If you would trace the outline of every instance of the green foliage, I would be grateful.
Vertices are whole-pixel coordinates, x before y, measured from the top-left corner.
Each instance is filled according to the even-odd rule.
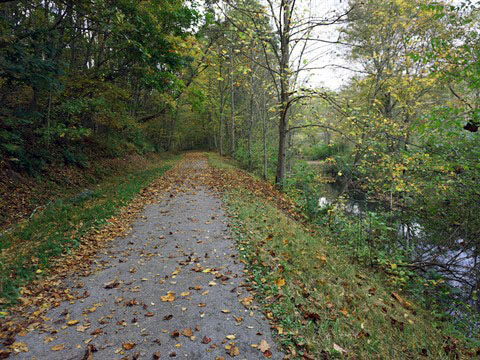
[[[95,149],[90,146],[98,142],[109,156],[132,152],[144,153],[163,147],[150,140],[143,117],[153,113],[148,122],[161,122],[159,126],[165,128],[156,113],[167,113],[185,87],[182,78],[184,69],[190,68],[193,58],[181,48],[186,43],[199,16],[193,5],[189,6],[182,0],[142,2],[127,0],[111,3],[103,0],[66,2],[54,0],[12,2],[1,5],[2,16],[0,22],[0,134],[1,139],[0,156],[9,166],[35,174],[53,160],[82,166],[84,161],[76,161],[64,151],[95,155]],[[167,107],[160,100],[162,96],[174,99]],[[47,148],[51,156],[40,158],[40,149]],[[103,138],[113,139],[112,146]],[[200,91],[196,97],[202,99]]]
[[[328,144],[322,143],[316,143],[309,146],[303,149],[303,153],[305,157],[309,160],[324,160],[333,157],[338,154],[346,151],[347,147],[345,143],[341,142],[339,143]]]
[[[264,153],[263,144],[257,141],[252,144],[251,154],[249,156],[247,142],[243,140],[238,143],[235,151],[234,158],[242,168],[246,169],[259,176],[263,176],[264,168]],[[269,142],[267,145],[267,178],[270,179],[274,178],[277,160],[277,151],[275,143]]]

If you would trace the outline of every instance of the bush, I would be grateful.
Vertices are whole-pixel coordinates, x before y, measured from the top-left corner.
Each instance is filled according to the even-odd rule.
[[[320,160],[324,160],[335,155],[345,152],[347,149],[347,145],[341,141],[340,143],[326,144],[325,143],[315,144],[304,150],[304,153],[307,159],[315,161]]]

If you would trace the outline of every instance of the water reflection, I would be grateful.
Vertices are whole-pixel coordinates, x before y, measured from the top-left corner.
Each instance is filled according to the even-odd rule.
[[[472,303],[472,295],[479,285],[478,279],[479,275],[476,270],[479,258],[475,250],[466,246],[465,240],[461,236],[457,236],[448,246],[442,245],[450,234],[443,234],[441,239],[435,237],[439,234],[429,233],[423,225],[415,220],[405,224],[399,221],[397,228],[397,245],[410,254],[412,268],[422,269],[421,274],[428,278],[435,273],[442,276],[445,282],[456,289],[461,298]],[[357,193],[348,195],[345,207],[345,213],[360,218],[369,216],[369,212],[380,212],[389,211],[386,206],[378,203],[368,202],[365,195]],[[338,199],[339,189],[335,185],[325,184],[324,191],[318,199],[318,209],[323,209],[333,204]],[[368,231],[371,229],[363,229]]]

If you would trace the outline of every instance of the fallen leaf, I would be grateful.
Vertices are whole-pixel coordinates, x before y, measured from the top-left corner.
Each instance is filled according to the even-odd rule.
[[[87,328],[88,330],[88,326],[82,325],[78,325],[76,328],[77,331],[80,332],[85,332],[86,330]]]
[[[333,345],[333,349],[338,352],[342,354],[343,355],[345,355],[349,352],[338,345],[334,343]]]
[[[182,331],[182,335],[186,336],[187,337],[191,337],[193,334],[193,332],[191,328],[187,328]]]
[[[29,351],[28,347],[25,343],[21,342],[14,342],[8,347],[10,348],[16,352],[27,352]]]
[[[229,350],[228,353],[231,357],[234,357],[240,355],[239,348],[234,345],[232,345]]]
[[[63,350],[65,346],[63,345],[65,344],[58,344],[56,345],[51,347],[51,350],[54,351],[58,351]]]
[[[183,297],[189,296],[190,294],[190,292],[188,291],[184,292],[183,291],[180,295]]]
[[[228,335],[225,337],[229,340],[233,340],[237,337],[234,335]]]
[[[274,282],[277,287],[280,288],[284,286],[285,286],[285,279],[281,278],[277,279],[275,279]]]
[[[262,339],[259,344],[258,347],[258,348],[262,353],[270,349],[270,346],[265,339]]]
[[[79,320],[70,320],[69,322],[68,320],[66,324],[70,326],[71,326],[75,325],[79,323]]]
[[[245,297],[241,299],[240,298],[240,302],[245,306],[250,306],[253,301],[253,297]]]
[[[164,302],[173,302],[175,299],[174,293],[169,291],[168,293],[167,291],[167,295],[163,296],[160,297],[161,301]]]
[[[94,352],[98,351],[96,347],[92,344],[89,344],[87,347],[87,349],[82,359],[83,360],[93,360],[93,352]]]
[[[136,344],[135,343],[125,342],[123,343],[122,344],[122,348],[125,350],[130,350],[136,346]]]
[[[90,333],[90,335],[98,335],[104,332],[103,331],[103,330],[99,328],[95,330]]]
[[[120,282],[116,279],[113,280],[104,284],[104,288],[109,289],[117,288],[120,284]]]
[[[394,292],[391,293],[391,294],[393,298],[397,301],[405,308],[409,310],[412,308],[412,304],[406,300],[404,299],[398,294]]]
[[[201,342],[203,344],[208,344],[210,343],[212,339],[206,336],[204,336]]]

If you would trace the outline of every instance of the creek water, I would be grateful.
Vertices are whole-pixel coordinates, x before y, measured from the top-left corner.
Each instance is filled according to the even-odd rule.
[[[461,299],[478,308],[478,303],[475,299],[475,292],[480,285],[479,281],[480,277],[478,266],[479,258],[477,251],[467,246],[463,238],[454,234],[440,234],[441,239],[437,238],[439,234],[431,234],[420,221],[411,220],[407,223],[399,221],[396,225],[397,229],[397,245],[409,252],[412,264],[427,270],[420,273],[427,278],[434,278],[440,275],[446,283],[450,285],[457,298]],[[386,204],[368,201],[366,195],[359,192],[348,194],[345,211],[349,216],[365,217],[372,212],[382,213],[389,210]],[[323,208],[330,205],[338,199],[340,188],[334,184],[325,184],[318,199],[318,207]],[[457,313],[456,309],[452,307],[452,313]],[[438,245],[448,243],[448,245]],[[449,241],[441,241],[449,239]]]

